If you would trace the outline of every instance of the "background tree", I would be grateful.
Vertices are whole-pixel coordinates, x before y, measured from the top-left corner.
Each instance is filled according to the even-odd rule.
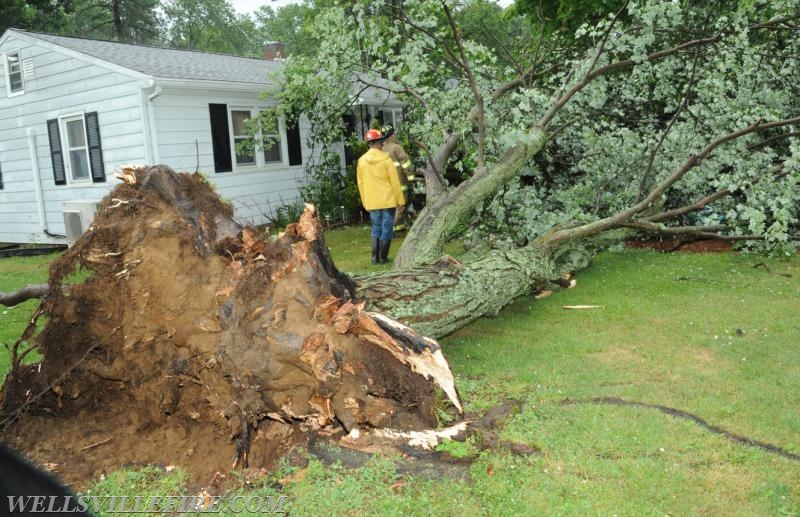
[[[166,41],[175,48],[216,52],[229,54],[259,56],[259,51],[253,40],[254,23],[247,15],[237,15],[230,3],[225,0],[168,0],[163,3],[165,18],[163,28]]]
[[[314,8],[304,4],[291,4],[274,9],[268,5],[263,5],[254,13],[255,39],[258,45],[263,46],[271,42],[279,42],[283,44],[287,55],[301,55],[312,56],[315,49],[314,42],[316,38],[307,30],[307,26],[313,18],[315,12]]]
[[[58,2],[53,2],[46,0],[4,0],[0,5],[0,33],[11,27],[40,32],[60,32],[67,22],[67,17],[75,7],[74,2],[69,0]]]
[[[509,15],[525,15],[530,22],[542,28],[544,32],[551,34],[557,31],[573,34],[582,24],[595,24],[608,13],[618,11],[626,4],[626,0],[516,0],[509,10]]]
[[[159,33],[157,11],[159,0],[74,0],[75,9],[70,24],[66,29],[66,34],[99,39],[113,40],[125,43],[150,43],[159,41]]]

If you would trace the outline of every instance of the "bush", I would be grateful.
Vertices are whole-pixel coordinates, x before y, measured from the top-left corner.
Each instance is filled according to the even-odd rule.
[[[309,183],[301,187],[301,195],[304,201],[315,205],[321,215],[336,219],[343,212],[348,215],[358,213],[361,209],[361,203],[356,180],[356,162],[346,167],[342,167],[339,155],[333,152],[323,156],[319,163],[308,167]],[[348,144],[352,149],[354,156],[361,156],[366,150],[366,144],[352,137]]]

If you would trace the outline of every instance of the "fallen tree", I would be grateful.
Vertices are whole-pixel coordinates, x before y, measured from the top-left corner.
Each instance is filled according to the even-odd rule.
[[[324,184],[326,171],[338,170],[338,154],[325,152],[342,140],[342,120],[362,96],[395,94],[408,104],[401,132],[424,159],[426,204],[396,252],[395,270],[355,278],[359,296],[374,308],[438,338],[477,318],[492,315],[516,297],[548,287],[588,265],[595,249],[636,233],[656,237],[768,242],[773,252],[790,253],[796,248],[800,218],[798,122],[798,84],[787,71],[797,69],[798,42],[787,36],[797,30],[797,0],[778,2],[758,10],[737,9],[735,5],[686,5],[668,1],[612,2],[620,8],[569,34],[551,34],[522,3],[509,12],[481,1],[417,0],[396,5],[366,0],[320,8],[314,18],[317,54],[288,61],[275,109],[263,112],[264,127],[273,127],[275,117],[304,112],[310,119],[309,146],[323,145],[319,160],[308,166]],[[462,260],[442,259],[443,244],[466,229],[478,247]],[[465,181],[450,186],[444,176],[448,168],[460,171]],[[462,24],[483,21],[467,33]],[[376,122],[361,119],[362,128]]]
[[[326,171],[340,170],[336,148],[344,130],[341,121],[366,96],[396,95],[407,103],[400,133],[421,156],[417,163],[426,183],[426,204],[398,249],[395,265],[400,270],[429,266],[439,260],[445,242],[468,227],[474,240],[498,250],[560,247],[547,255],[564,253],[566,235],[580,249],[582,239],[621,227],[654,234],[765,240],[774,251],[791,252],[798,228],[796,119],[798,88],[789,71],[796,71],[798,44],[790,35],[797,29],[797,0],[787,0],[749,11],[727,2],[712,5],[686,4],[659,0],[604,3],[620,7],[571,33],[547,34],[548,20],[538,20],[531,4],[518,4],[509,12],[480,0],[455,3],[437,0],[417,0],[394,6],[380,1],[364,0],[320,8],[314,19],[317,54],[289,60],[277,94],[278,106],[262,113],[266,128],[279,116],[307,113],[311,124],[308,144],[324,148],[309,169],[324,185]],[[463,182],[451,186],[444,177],[447,170],[460,172]],[[376,122],[361,119],[362,129]]]

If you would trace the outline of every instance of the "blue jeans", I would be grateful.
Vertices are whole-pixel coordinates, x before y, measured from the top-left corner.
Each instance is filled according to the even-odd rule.
[[[369,211],[372,231],[371,232],[372,237],[384,241],[391,241],[393,234],[394,216],[396,208],[392,207],[393,208],[379,209]]]

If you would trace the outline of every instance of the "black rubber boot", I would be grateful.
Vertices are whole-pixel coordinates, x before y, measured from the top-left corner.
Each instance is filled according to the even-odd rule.
[[[372,240],[372,250],[371,263],[376,265],[379,261],[379,253],[381,241],[377,238],[373,237]]]
[[[391,244],[391,240],[381,240],[379,243],[379,263],[384,264],[388,262],[388,257],[389,249]]]

